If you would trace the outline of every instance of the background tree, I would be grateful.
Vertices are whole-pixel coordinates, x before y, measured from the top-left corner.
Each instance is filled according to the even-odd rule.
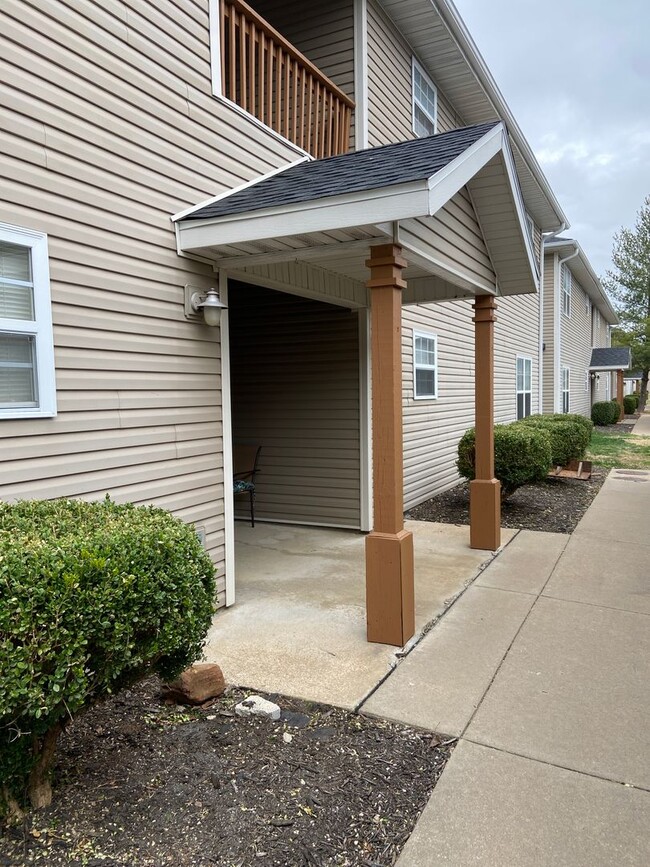
[[[614,268],[608,272],[603,284],[613,297],[621,324],[614,335],[616,345],[630,346],[632,353],[632,367],[642,370],[639,410],[643,410],[646,404],[648,388],[648,377],[650,370],[650,195],[645,198],[642,208],[638,211],[634,229],[621,228],[614,236],[612,259]]]

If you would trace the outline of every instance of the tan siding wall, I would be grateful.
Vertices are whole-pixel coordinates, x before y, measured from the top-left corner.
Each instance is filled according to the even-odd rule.
[[[561,323],[561,342],[560,367],[570,367],[570,411],[589,416],[591,405],[591,386],[588,374],[591,355],[591,304],[588,309],[585,302],[585,292],[572,274],[571,301],[571,316],[567,317],[562,311],[560,315]],[[561,388],[561,378],[558,387]]]
[[[347,309],[233,281],[230,292],[233,429],[233,441],[261,445],[256,512],[260,519],[360,527],[360,398],[358,316]],[[247,517],[247,499],[237,497],[238,514]]]
[[[616,375],[603,371],[599,373],[598,378],[594,383],[592,396],[594,402],[606,400],[616,396]],[[607,322],[595,307],[592,306],[591,319],[592,325],[593,347],[606,347],[611,345],[611,341]]]
[[[555,379],[554,358],[555,337],[554,333],[555,313],[557,301],[557,288],[555,284],[555,255],[545,255],[544,260],[543,291],[543,339],[545,347],[543,354],[543,412],[549,414],[554,413],[554,398],[556,383]]]
[[[474,330],[472,302],[467,300],[404,308],[403,317],[403,377],[405,508],[409,508],[453,485],[459,480],[455,465],[458,441],[467,428],[474,425]],[[495,339],[495,418],[497,423],[506,423],[516,419],[516,355],[529,355],[532,359],[532,412],[538,412],[537,309],[535,296],[498,299]],[[438,338],[438,398],[434,400],[414,399],[413,330],[436,334]]]
[[[0,221],[49,233],[59,416],[52,420],[1,421],[2,499],[63,496],[97,498],[108,492],[117,500],[156,503],[205,528],[208,547],[219,569],[219,602],[224,600],[223,544],[224,538],[219,334],[183,318],[183,285],[207,288],[214,283],[211,267],[178,257],[169,215],[295,158],[295,153],[211,97],[207,0],[99,3],[88,0],[4,0],[0,8],[0,69],[5,85],[0,96],[3,111]]]
[[[375,0],[368,0],[368,89],[369,111],[369,146],[382,145],[413,138],[412,123],[412,51],[408,43],[398,31],[390,19]],[[442,92],[438,88],[438,132],[444,132],[464,125]]]

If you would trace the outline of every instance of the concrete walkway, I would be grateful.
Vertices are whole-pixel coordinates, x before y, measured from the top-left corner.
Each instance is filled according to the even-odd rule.
[[[450,865],[606,867],[650,864],[650,471],[613,470],[572,536],[521,531],[362,707],[362,711],[459,737],[459,743],[400,858],[399,867]]]
[[[641,414],[634,427],[631,433],[637,435],[650,437],[650,411],[646,411]]]

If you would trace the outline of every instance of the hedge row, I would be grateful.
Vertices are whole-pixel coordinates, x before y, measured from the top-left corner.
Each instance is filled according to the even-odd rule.
[[[193,529],[163,510],[150,507],[59,500],[0,505],[0,800],[18,800],[26,788],[35,807],[47,802],[49,766],[43,757],[66,722],[83,708],[152,672],[169,679],[200,657],[202,643],[212,620],[215,586],[213,565]]]
[[[583,416],[567,414],[548,415],[535,415],[508,425],[496,425],[494,429],[495,474],[501,483],[502,499],[506,498],[522,485],[535,483],[545,479],[552,466],[568,464],[572,460],[583,459],[590,440],[594,424]],[[459,441],[457,466],[460,474],[470,480],[475,479],[475,430],[471,427]]]

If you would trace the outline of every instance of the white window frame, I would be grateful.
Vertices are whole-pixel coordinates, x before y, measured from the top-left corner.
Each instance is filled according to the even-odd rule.
[[[596,309],[596,327],[599,331],[600,330],[601,324],[601,316],[600,311],[597,307]]]
[[[412,85],[411,89],[412,93],[412,130],[415,135],[420,136],[416,129],[416,106],[433,123],[433,134],[437,134],[438,130],[437,115],[438,117],[438,93],[437,88],[429,76],[420,62],[413,55],[412,60]],[[424,105],[416,99],[415,78],[416,70],[432,90],[434,95],[435,112],[433,118]]]
[[[414,330],[412,335],[413,357],[413,394],[415,400],[437,400],[439,395],[438,380],[438,337],[436,333]],[[416,360],[416,342],[417,338],[422,338],[434,341],[435,359],[434,365],[428,365],[418,364]],[[418,394],[417,387],[417,369],[428,370],[434,369],[434,394]]]
[[[587,292],[586,291],[584,292],[585,298],[585,311],[588,316],[591,310],[591,301],[589,296]]]
[[[561,278],[561,308],[563,313],[567,318],[571,318],[571,297],[572,281],[571,272],[567,265],[563,263]],[[568,279],[568,289],[566,284]]]
[[[46,417],[56,417],[56,393],[48,250],[47,235],[42,233],[6,224],[0,222],[0,241],[30,248],[33,288],[34,320],[19,320],[0,317],[0,333],[15,335],[30,336],[34,338],[36,375],[35,377],[37,406],[24,406],[18,405],[0,406],[0,419],[11,419]]]
[[[524,395],[524,412],[525,410],[525,394],[530,395],[530,416],[532,413],[532,367],[533,361],[531,356],[523,355],[516,355],[515,380],[515,411],[516,419],[526,418],[526,415],[520,416],[518,409],[518,402],[519,395]],[[524,362],[524,368],[523,372],[524,382],[524,387],[521,391],[518,387],[518,369],[520,361]],[[525,389],[526,375],[526,362],[530,368],[530,390]]]
[[[562,413],[566,414],[571,412],[570,411],[571,379],[570,378],[570,367],[566,366],[561,366],[561,399]],[[566,397],[566,409],[565,406],[565,395]],[[565,385],[565,378],[566,380],[566,388]]]
[[[587,393],[589,392],[590,376],[590,372],[587,368],[587,370],[585,370],[584,381],[584,392]]]

